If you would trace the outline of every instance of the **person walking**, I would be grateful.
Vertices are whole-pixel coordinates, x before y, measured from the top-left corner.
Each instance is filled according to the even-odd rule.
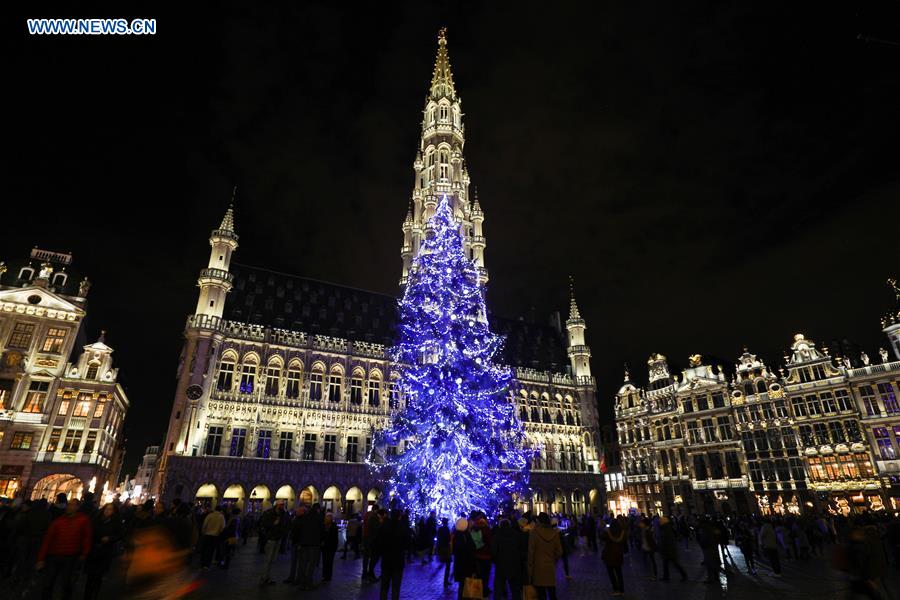
[[[379,512],[379,508],[376,503],[366,515],[363,522],[362,540],[363,550],[363,562],[361,579],[365,582],[374,582],[378,580],[375,574],[375,566],[377,562],[377,556],[375,548],[375,542],[380,524]]]
[[[624,581],[622,569],[626,544],[625,539],[625,533],[618,521],[613,521],[602,537],[604,543],[601,558],[606,566],[613,590],[611,595],[616,596],[620,596],[624,595]]]
[[[295,510],[289,529],[289,538],[291,545],[290,564],[291,566],[289,576],[282,582],[288,584],[299,583],[299,579],[298,574],[300,566],[300,536],[303,525],[303,518],[306,513],[306,507],[300,504]]]
[[[224,570],[228,570],[238,542],[238,533],[240,529],[240,517],[241,509],[235,506],[229,512],[224,529],[220,535],[220,541],[218,545],[220,553],[218,560],[219,566]]]
[[[556,564],[562,555],[562,549],[559,531],[551,525],[549,514],[541,512],[538,517],[537,526],[529,533],[528,560],[528,581],[536,587],[540,599],[556,600]]]
[[[375,542],[378,554],[381,559],[381,573],[380,600],[387,600],[389,590],[392,600],[399,600],[406,554],[409,549],[410,531],[407,519],[399,509],[393,509],[389,518],[382,524]]]
[[[341,558],[346,560],[347,556],[348,546],[354,553],[354,559],[358,559],[360,555],[360,537],[362,527],[359,514],[358,513],[351,516],[347,522],[345,532],[345,541]]]
[[[482,581],[483,595],[488,596],[490,592],[488,585],[490,578],[492,566],[491,560],[492,552],[492,531],[483,512],[478,511],[471,514],[470,520],[472,524],[469,531],[476,548],[475,556],[476,562],[476,573],[478,577]]]
[[[316,588],[313,578],[321,556],[323,538],[324,520],[319,503],[315,503],[304,517],[303,524],[300,534],[300,556],[299,583],[302,590],[311,590]]]
[[[493,536],[493,559],[495,566],[493,600],[507,597],[513,600],[521,600],[522,590],[524,583],[524,567],[527,560],[527,538],[517,527],[512,525],[508,519],[504,518],[500,522]]]
[[[84,593],[84,600],[96,600],[99,596],[103,577],[109,569],[119,543],[122,539],[124,534],[123,524],[120,514],[113,503],[107,503],[96,517],[92,528],[93,538],[92,547],[85,564],[86,582]]]
[[[741,551],[748,569],[748,574],[752,575],[756,575],[755,562],[755,539],[749,526],[746,522],[742,522],[737,525],[735,539],[736,544]]]
[[[655,580],[658,576],[655,554],[657,549],[657,545],[653,529],[650,524],[649,519],[645,518],[638,523],[638,530],[640,538],[640,547],[646,562],[649,562],[652,574],[650,579]]]
[[[710,584],[718,583],[718,576],[720,568],[719,543],[719,534],[713,522],[710,518],[704,518],[697,530],[697,541],[701,548],[703,556],[703,563],[707,571],[707,578],[705,583]]]
[[[662,580],[668,581],[670,576],[669,569],[671,563],[681,574],[682,581],[687,580],[687,575],[679,560],[678,553],[677,534],[674,525],[668,517],[664,516],[660,518],[659,525],[660,538],[659,543],[659,551],[661,555],[663,566],[663,573]]]
[[[331,581],[333,569],[334,559],[338,546],[338,526],[334,521],[334,517],[333,513],[329,511],[325,515],[323,523],[322,538],[322,582]]]
[[[598,552],[597,533],[597,522],[592,514],[586,517],[585,522],[585,526],[587,541],[587,545],[591,552]]]
[[[73,498],[67,502],[65,513],[51,522],[38,553],[36,568],[39,572],[46,569],[42,594],[42,600],[52,600],[57,580],[61,581],[63,600],[68,600],[72,597],[73,579],[77,566],[85,561],[90,551],[92,542],[92,526],[87,515],[79,511],[80,503],[77,499]]]
[[[781,566],[779,552],[779,546],[777,534],[770,520],[767,519],[760,528],[759,537],[759,546],[762,553],[770,563],[774,577],[781,577]]]
[[[201,528],[201,566],[204,571],[210,568],[214,553],[219,542],[219,537],[225,526],[224,507],[220,506],[207,514],[203,521]]]
[[[444,574],[443,579],[445,588],[453,584],[450,578],[451,560],[451,546],[450,542],[451,536],[447,518],[441,518],[441,525],[438,529],[437,534],[437,553],[439,560],[443,565]]]
[[[272,564],[279,550],[282,539],[288,531],[288,518],[284,508],[284,501],[280,500],[275,506],[265,511],[259,521],[259,534],[265,536],[264,558],[263,569],[259,581],[260,585],[270,585],[276,582],[270,578]]]
[[[451,538],[451,546],[453,558],[453,578],[458,584],[458,599],[462,600],[464,591],[465,580],[476,575],[475,545],[469,532],[469,523],[466,518],[462,517],[456,521],[454,533]]]

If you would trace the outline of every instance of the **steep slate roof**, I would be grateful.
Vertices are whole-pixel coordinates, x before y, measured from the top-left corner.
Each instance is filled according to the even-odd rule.
[[[234,286],[226,299],[224,318],[235,321],[348,339],[391,345],[394,341],[396,319],[397,297],[235,263],[229,269],[234,275]],[[493,330],[507,338],[500,360],[510,365],[565,373],[568,362],[564,336],[552,325],[543,325],[491,315],[490,322]]]

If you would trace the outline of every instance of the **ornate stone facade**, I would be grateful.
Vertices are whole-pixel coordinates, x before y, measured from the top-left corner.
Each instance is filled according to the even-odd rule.
[[[231,256],[238,246],[231,207],[212,236],[210,260],[199,279],[200,295],[195,313],[188,317],[175,401],[162,454],[160,480],[162,497],[258,503],[275,499],[321,501],[333,508],[356,510],[380,499],[385,490],[363,464],[375,434],[405,402],[395,383],[399,373],[386,354],[394,335],[397,298],[234,263]],[[517,404],[530,443],[540,450],[532,478],[534,497],[519,500],[540,510],[581,513],[603,504],[595,383],[590,371],[590,350],[585,341],[586,325],[572,296],[568,320],[547,325],[490,316],[491,326],[507,338],[502,361],[516,368],[518,382],[509,399]],[[441,193],[449,196],[464,235],[467,252],[481,270],[481,282],[488,281],[484,263],[483,213],[476,199],[469,201],[469,178],[462,155],[464,140],[461,105],[450,71],[446,37],[440,33],[435,70],[426,103],[409,212],[402,225],[402,284]]]
[[[900,509],[900,351],[897,322],[892,313],[881,322],[894,350],[894,358],[880,348],[878,364],[873,364],[867,355],[834,357],[801,334],[796,334],[779,376],[772,372],[760,358],[744,350],[729,381],[721,369],[703,365],[699,355],[692,356],[680,379],[669,376],[665,357],[655,354],[648,360],[649,384],[646,390],[637,388],[627,379],[617,394],[615,412],[625,481],[625,506],[646,513],[700,512],[726,511],[777,513],[824,509],[845,513],[863,509]]]
[[[73,256],[34,248],[29,260],[13,268],[0,261],[0,429],[0,497],[54,497],[59,491],[77,495],[90,490],[99,493],[116,485],[124,453],[122,429],[129,402],[118,381],[118,371],[112,364],[113,349],[105,344],[103,336],[94,344],[86,344],[82,324],[87,312],[87,296],[90,285],[86,277],[80,281],[69,272]],[[85,344],[77,361],[70,362],[78,344]]]

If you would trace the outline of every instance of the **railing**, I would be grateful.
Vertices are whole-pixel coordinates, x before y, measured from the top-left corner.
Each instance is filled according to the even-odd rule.
[[[219,237],[233,240],[237,241],[238,237],[236,233],[226,230],[217,229],[212,231],[212,237]]]
[[[215,268],[205,268],[200,271],[199,277],[201,280],[206,279],[214,279],[223,280],[229,283],[233,283],[234,275],[228,271]]]
[[[896,371],[900,371],[900,361],[877,364],[871,364],[867,366],[847,370],[848,377],[852,378],[881,373],[886,373]]]

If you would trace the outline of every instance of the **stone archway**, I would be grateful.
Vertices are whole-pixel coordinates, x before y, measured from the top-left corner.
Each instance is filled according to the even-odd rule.
[[[292,486],[286,484],[282,486],[276,491],[275,498],[277,500],[281,500],[285,501],[285,507],[289,510],[293,509],[296,501],[296,494]]]
[[[265,510],[270,504],[271,494],[269,489],[266,485],[260,484],[252,489],[249,496],[249,509],[254,511]]]
[[[222,495],[222,500],[229,504],[233,504],[242,510],[244,509],[245,492],[243,486],[239,484],[233,484],[228,486]]]
[[[365,511],[367,512],[372,509],[370,508],[378,503],[381,497],[381,491],[376,488],[372,488],[367,492],[366,499],[366,507]]]
[[[195,501],[202,504],[208,505],[210,509],[214,509],[219,500],[219,493],[215,485],[211,483],[201,484],[195,495]]]
[[[347,517],[363,510],[363,494],[359,487],[352,487],[346,492],[345,499],[344,512]]]
[[[312,485],[308,485],[300,491],[299,497],[300,503],[309,506],[319,501],[319,494],[316,488]]]
[[[337,486],[332,485],[326,489],[322,497],[323,512],[329,511],[336,512],[340,510],[341,496],[341,492]]]
[[[85,483],[78,477],[71,474],[54,474],[43,477],[34,485],[31,497],[32,501],[44,498],[51,503],[55,502],[56,496],[62,492],[70,499],[74,497],[80,499],[85,489]]]

